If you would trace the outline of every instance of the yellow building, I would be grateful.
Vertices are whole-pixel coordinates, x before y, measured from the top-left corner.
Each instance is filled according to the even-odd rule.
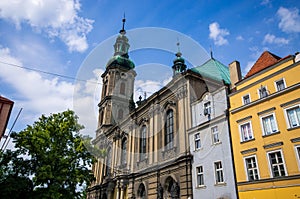
[[[233,92],[229,95],[230,101],[230,123],[232,143],[236,175],[239,198],[243,199],[288,198],[300,198],[300,90],[300,53],[295,56],[290,55],[284,58],[281,58],[265,50],[244,78],[240,81],[239,63],[236,61],[230,64],[231,75],[232,81],[236,81],[235,85],[232,89]]]

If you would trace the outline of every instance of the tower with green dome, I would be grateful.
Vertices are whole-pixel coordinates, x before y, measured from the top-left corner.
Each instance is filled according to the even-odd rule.
[[[124,28],[125,22],[125,18],[122,19],[123,25],[116,39],[114,46],[114,53],[112,58],[107,62],[105,70],[101,77],[102,77],[103,83],[101,99],[100,103],[98,104],[99,108],[98,128],[97,133],[105,132],[108,129],[125,118],[135,107],[133,100],[134,86],[134,81],[136,76],[135,67],[134,63],[129,59],[128,51],[130,46],[128,42],[128,38],[126,36],[126,31]]]

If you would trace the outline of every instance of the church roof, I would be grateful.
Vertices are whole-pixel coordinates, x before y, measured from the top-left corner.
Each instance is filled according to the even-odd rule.
[[[275,64],[276,63],[281,59],[280,57],[276,55],[271,53],[268,51],[264,51],[252,67],[246,75],[245,78],[249,77],[268,67]]]
[[[208,60],[208,61],[201,65],[190,69],[191,70],[194,72],[198,73],[203,76],[206,77],[219,81],[223,81],[223,79],[226,84],[230,84],[230,76],[228,67],[223,64],[217,60],[213,58],[212,58]]]

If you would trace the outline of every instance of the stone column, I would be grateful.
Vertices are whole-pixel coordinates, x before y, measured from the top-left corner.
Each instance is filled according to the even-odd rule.
[[[112,151],[112,157],[111,161],[112,159],[111,165],[112,163],[112,170],[111,168],[113,174],[115,171],[115,164],[116,150],[116,141],[114,138],[113,142]]]
[[[119,194],[120,188],[120,182],[118,181],[116,186],[117,190],[116,195],[116,199],[120,199],[120,192]]]

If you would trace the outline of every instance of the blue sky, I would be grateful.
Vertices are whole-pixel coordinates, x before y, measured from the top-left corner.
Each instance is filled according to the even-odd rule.
[[[112,54],[114,47],[106,45],[105,41],[113,41],[122,25],[121,20],[125,11],[127,20],[125,27],[128,32],[129,43],[136,38],[130,38],[130,31],[146,27],[164,28],[178,33],[183,57],[188,57],[194,49],[185,46],[186,42],[182,35],[197,42],[208,53],[211,45],[214,57],[227,66],[234,60],[240,61],[244,75],[263,51],[267,50],[281,57],[300,51],[300,3],[294,0],[279,1],[265,0],[241,1],[169,1],[140,1],[136,0],[128,1],[122,1],[100,0],[96,1],[50,0],[17,0],[13,1],[0,1],[0,95],[16,101],[8,127],[10,127],[20,108],[24,109],[14,130],[19,131],[36,120],[38,116],[64,110],[68,108],[73,109],[74,100],[92,108],[95,113],[91,113],[83,107],[79,108],[78,113],[82,117],[81,121],[91,133],[96,129],[95,119],[97,114],[96,103],[99,99],[100,85],[95,83],[105,66],[101,63],[93,63],[93,76],[84,76],[83,64],[91,54],[96,53],[95,49],[105,46],[105,50],[96,57],[106,63]],[[150,93],[157,89],[170,79],[172,61],[177,50],[175,38],[174,41],[174,50],[170,47],[168,51],[146,49],[132,52],[130,56],[136,62],[138,75],[136,80],[141,88]],[[3,62],[50,72],[71,77],[83,77],[91,82],[79,82],[73,80],[22,69],[3,63]],[[149,30],[147,34],[139,35],[144,39],[151,38]],[[151,66],[157,74],[149,73]],[[152,66],[148,63],[157,63]],[[137,90],[136,97],[140,94]]]

